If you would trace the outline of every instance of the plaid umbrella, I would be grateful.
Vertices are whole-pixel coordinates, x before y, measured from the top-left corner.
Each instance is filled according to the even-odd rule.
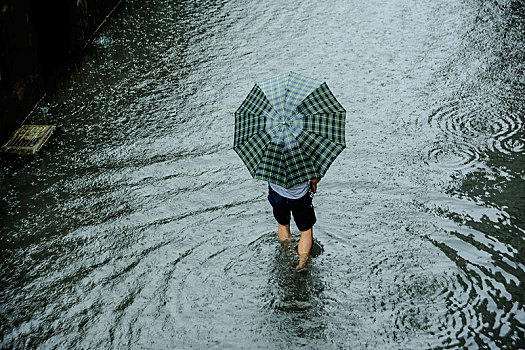
[[[234,149],[243,161],[253,177],[288,188],[303,181],[323,177],[331,164],[345,147],[345,121],[346,111],[333,95],[325,83],[290,72],[286,74],[255,85],[241,105],[235,113]]]

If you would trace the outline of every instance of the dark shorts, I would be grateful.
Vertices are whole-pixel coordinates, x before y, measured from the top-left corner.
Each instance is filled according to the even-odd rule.
[[[273,213],[275,218],[279,224],[284,225],[290,224],[290,212],[293,214],[294,220],[297,226],[300,231],[306,231],[311,228],[312,228],[316,221],[316,219],[312,201],[311,191],[309,191],[302,197],[298,199],[291,199],[283,197],[277,193],[270,187],[269,189],[268,199],[273,208]]]

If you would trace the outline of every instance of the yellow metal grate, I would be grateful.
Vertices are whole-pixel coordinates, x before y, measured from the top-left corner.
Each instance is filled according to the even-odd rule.
[[[22,125],[13,135],[1,148],[3,152],[22,154],[34,154],[39,151],[42,146],[49,138],[56,128],[54,125]]]

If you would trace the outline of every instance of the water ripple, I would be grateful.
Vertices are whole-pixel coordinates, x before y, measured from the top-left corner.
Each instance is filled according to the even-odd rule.
[[[457,170],[464,170],[478,167],[481,154],[479,150],[471,145],[463,143],[455,143],[451,145],[449,144],[444,145],[436,141],[432,146],[427,148],[425,158],[428,163],[434,163],[439,164],[440,167]]]
[[[523,348],[525,323],[523,285],[525,278],[523,173],[524,151],[524,8],[515,1],[344,1],[211,1],[128,0],[102,30],[74,71],[36,110],[32,121],[59,125],[58,131],[36,157],[0,159],[0,348],[299,348],[413,349],[442,348]],[[276,240],[275,223],[266,196],[267,184],[253,180],[231,147],[235,111],[254,83],[279,74],[290,69],[327,81],[348,112],[347,147],[324,178],[314,199],[318,221],[315,227],[316,250],[307,273],[296,274],[298,229],[292,224],[293,244],[284,250]]]
[[[487,146],[492,151],[496,150],[506,154],[522,152],[523,148],[523,140],[520,136],[523,131],[523,122],[520,113],[509,114],[508,109],[499,110],[492,106],[487,107],[476,105],[477,101],[458,101],[441,106],[433,111],[428,118],[429,125],[443,132],[444,137],[461,140],[470,143],[474,142],[482,148]]]

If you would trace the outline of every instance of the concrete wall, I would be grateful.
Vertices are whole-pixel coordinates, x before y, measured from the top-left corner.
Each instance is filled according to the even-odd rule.
[[[0,0],[0,140],[2,144],[24,120],[44,94],[46,89],[55,82],[57,71],[81,55],[86,44],[109,14],[120,4],[121,0]]]

